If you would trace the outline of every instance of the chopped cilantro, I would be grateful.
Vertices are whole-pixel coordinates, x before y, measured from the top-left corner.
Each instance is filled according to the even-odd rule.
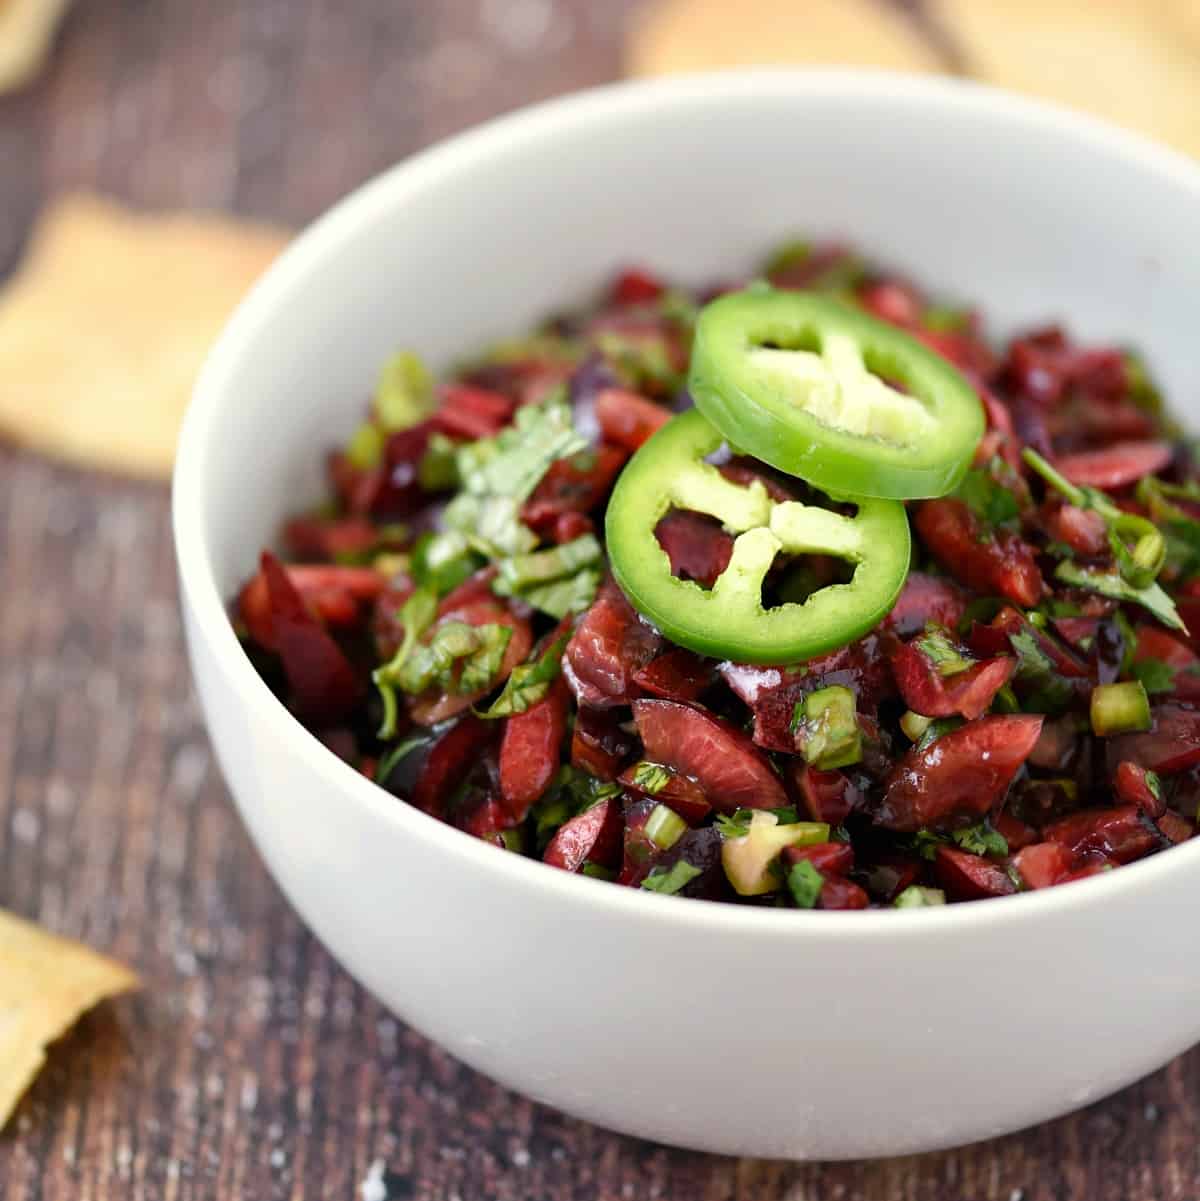
[[[1019,662],[1014,678],[1022,685],[1024,693],[1024,709],[1035,712],[1055,713],[1065,707],[1072,699],[1073,691],[1069,682],[1056,671],[1051,660],[1039,644],[1037,636],[1032,630],[1023,629],[1010,636],[1010,642]]]
[[[722,837],[726,839],[734,839],[746,836],[749,832],[750,826],[754,811],[750,809],[738,809],[732,815],[720,814],[716,817],[714,825]]]
[[[584,449],[587,443],[572,426],[571,411],[561,394],[555,394],[541,403],[526,405],[517,410],[513,425],[490,437],[459,447],[455,459],[463,490],[447,506],[443,518],[447,527],[461,533],[471,545],[489,557],[496,558],[525,554],[535,547],[538,539],[520,520],[521,507],[554,462]]]
[[[972,661],[962,654],[951,638],[948,631],[935,623],[926,623],[925,632],[914,640],[914,644],[933,664],[941,676],[948,676],[960,673],[972,667]]]
[[[446,621],[439,626],[428,643],[417,646],[394,675],[393,682],[410,694],[420,693],[435,685],[462,695],[480,692],[490,685],[498,672],[512,634],[511,626],[499,624],[473,626],[461,621]],[[461,669],[455,674],[456,664]]]
[[[926,829],[920,829],[913,835],[910,841],[911,849],[922,858],[931,861],[935,858],[937,848],[947,842],[946,837]]]
[[[1147,693],[1164,692],[1169,691],[1173,688],[1175,672],[1173,668],[1161,660],[1153,658],[1147,658],[1132,664],[1132,673],[1137,681],[1141,682]]]
[[[640,886],[644,889],[666,895],[674,895],[694,879],[701,874],[701,869],[680,858],[668,869],[655,867],[642,882]]]
[[[572,818],[607,799],[620,795],[621,787],[613,782],[603,781],[569,765],[564,765],[548,792],[531,810],[536,842],[539,853],[543,850],[559,827]]]
[[[960,848],[971,853],[984,856],[1004,856],[1008,854],[1008,845],[1006,839],[986,821],[970,827],[954,831],[950,836]]]
[[[561,670],[561,658],[570,636],[569,632],[565,632],[557,639],[538,657],[514,668],[500,694],[489,708],[478,715],[485,718],[501,718],[524,712],[543,699],[549,691],[550,686]]]
[[[411,571],[418,584],[429,587],[440,596],[450,592],[483,565],[483,560],[470,546],[466,537],[455,531],[423,534],[414,545],[411,557]]]
[[[641,761],[633,768],[633,782],[636,787],[649,795],[656,795],[669,783],[672,777],[670,770],[660,765],[646,761]]]
[[[1082,568],[1076,564],[1064,562],[1059,565],[1055,573],[1056,578],[1070,585],[1083,588],[1116,600],[1139,604],[1165,625],[1176,630],[1186,630],[1173,601],[1160,585],[1155,583],[1139,588],[1135,587],[1116,572]]]
[[[589,533],[574,540],[546,550],[515,555],[501,560],[493,589],[498,595],[519,597],[550,616],[561,619],[571,613],[583,612],[593,602],[600,581],[603,552],[595,536]]]
[[[999,526],[1014,521],[1019,515],[1020,507],[1016,494],[995,479],[996,472],[989,469],[972,469],[966,474],[955,495],[964,502],[978,518],[988,526]]]
[[[819,899],[824,882],[824,877],[809,860],[801,860],[790,868],[787,877],[788,888],[797,907],[810,910],[815,907]]]
[[[389,739],[395,736],[398,713],[398,706],[395,690],[400,684],[400,676],[419,639],[432,622],[436,614],[438,597],[432,589],[420,587],[409,596],[399,610],[398,617],[403,627],[403,636],[401,644],[391,659],[373,672],[373,679],[380,692],[384,706],[384,717],[379,733],[380,738]]]

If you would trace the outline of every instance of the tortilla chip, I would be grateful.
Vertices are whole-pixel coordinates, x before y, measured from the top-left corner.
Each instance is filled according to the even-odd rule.
[[[659,0],[634,27],[627,50],[627,67],[633,75],[654,75],[763,64],[835,64],[882,67],[917,72],[934,72],[943,66],[932,45],[924,41],[918,28],[896,5],[883,0],[738,0]]]
[[[213,215],[143,215],[90,195],[62,197],[42,215],[23,265],[0,297],[0,432],[47,453],[88,465],[144,476],[165,477],[170,471],[179,423],[205,355],[238,301],[287,242],[283,231]]]
[[[45,1061],[45,1048],[68,1031],[78,1018],[100,1001],[137,988],[138,978],[122,965],[75,942],[51,934],[0,909],[0,1130]]]
[[[69,6],[70,0],[0,0],[0,94],[23,86],[36,76],[51,51],[56,31]]]
[[[968,71],[980,79],[1079,108],[1155,137],[1189,153],[1200,153],[1200,8],[1174,0],[1013,0],[930,0],[932,13],[960,45]]]

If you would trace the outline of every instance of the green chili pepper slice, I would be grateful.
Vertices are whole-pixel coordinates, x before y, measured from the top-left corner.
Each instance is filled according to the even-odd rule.
[[[858,512],[852,517],[799,501],[773,502],[759,480],[747,487],[728,481],[704,458],[720,447],[724,436],[695,409],[671,419],[634,455],[618,479],[606,514],[606,538],[613,574],[632,604],[672,641],[706,655],[745,663],[784,664],[812,658],[851,642],[875,626],[890,611],[907,577],[911,547],[907,516],[900,502],[876,499],[854,499]],[[717,518],[736,536],[730,562],[710,590],[672,575],[669,558],[654,535],[658,522],[673,508],[692,510]],[[777,553],[833,555],[855,565],[851,582],[821,587],[802,602],[763,608],[762,583]]]
[[[695,404],[732,445],[819,488],[844,495],[900,499],[941,496],[953,490],[964,476],[985,426],[982,405],[974,389],[952,365],[902,331],[826,296],[758,287],[718,298],[702,309],[695,328],[689,384]]]

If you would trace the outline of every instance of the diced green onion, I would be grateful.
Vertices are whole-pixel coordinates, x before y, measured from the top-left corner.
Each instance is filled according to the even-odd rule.
[[[583,865],[581,870],[581,874],[589,877],[609,881],[615,879],[616,873],[611,869],[599,864],[588,862]]]
[[[655,867],[642,882],[641,888],[668,895],[676,894],[701,873],[701,869],[681,858],[668,869]]]
[[[1140,681],[1100,685],[1093,689],[1090,708],[1091,722],[1094,733],[1102,737],[1148,730],[1151,725],[1151,715],[1146,690]]]
[[[836,685],[810,692],[802,701],[797,703],[793,717],[793,726],[801,753],[807,762],[819,770],[829,770],[854,764],[861,759],[861,735],[856,718],[856,696],[849,687]]]
[[[918,742],[932,723],[933,719],[918,714],[910,710],[904,713],[900,719],[900,725],[906,737],[913,742]]]
[[[663,804],[659,804],[652,811],[646,821],[644,828],[645,835],[662,850],[670,849],[687,831],[689,826],[672,809]]]
[[[901,909],[908,908],[940,906],[946,904],[946,897],[943,890],[916,885],[910,885],[901,892],[894,900],[893,907]]]

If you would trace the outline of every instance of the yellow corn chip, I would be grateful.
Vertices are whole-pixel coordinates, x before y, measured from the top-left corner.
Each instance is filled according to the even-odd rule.
[[[23,264],[0,296],[0,433],[44,452],[85,464],[138,475],[165,477],[170,471],[179,422],[206,354],[237,302],[287,242],[280,230],[213,215],[141,214],[92,196],[76,195],[59,199],[42,215]]]
[[[57,28],[71,0],[0,0],[0,93],[21,87],[34,78],[50,53]]]
[[[81,1015],[104,999],[138,988],[138,978],[122,965],[75,942],[51,934],[0,909],[0,1129],[45,1061],[45,1047],[66,1033]]]
[[[1174,0],[931,0],[931,11],[962,48],[968,71],[977,78],[1079,108],[1148,134],[1191,153],[1200,154],[1200,5]]]
[[[763,64],[827,64],[882,67],[911,71],[938,71],[942,65],[934,49],[923,40],[917,26],[889,0],[737,0],[662,0],[649,8],[631,34],[627,56],[629,71],[635,75],[653,75]]]

